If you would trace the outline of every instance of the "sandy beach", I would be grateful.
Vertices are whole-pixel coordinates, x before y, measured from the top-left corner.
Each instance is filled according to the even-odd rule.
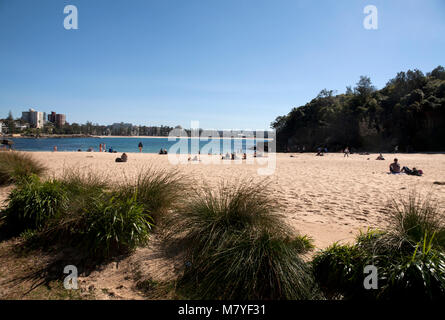
[[[388,154],[385,161],[376,161],[376,154],[366,155],[353,154],[348,158],[344,158],[343,154],[336,153],[328,154],[323,157],[316,157],[311,154],[276,154],[276,168],[273,174],[268,176],[258,176],[258,168],[265,166],[257,163],[237,163],[230,161],[208,164],[201,162],[173,165],[166,155],[128,153],[129,159],[127,163],[115,163],[114,159],[121,154],[74,152],[32,152],[33,156],[49,168],[47,175],[59,176],[65,170],[73,167],[96,172],[116,181],[134,177],[140,169],[146,166],[162,168],[178,169],[191,179],[193,185],[207,185],[211,188],[216,187],[223,180],[231,181],[249,179],[270,179],[270,192],[275,194],[284,202],[283,215],[286,221],[301,233],[313,237],[317,248],[323,248],[337,241],[345,242],[353,240],[359,231],[371,227],[384,227],[385,207],[389,199],[406,196],[412,189],[436,199],[445,207],[445,185],[434,184],[434,182],[445,182],[445,154]],[[398,158],[402,166],[415,167],[424,170],[424,176],[420,177],[405,175],[387,175],[389,164],[394,157]],[[0,201],[5,199],[12,187],[1,187],[0,192]]]

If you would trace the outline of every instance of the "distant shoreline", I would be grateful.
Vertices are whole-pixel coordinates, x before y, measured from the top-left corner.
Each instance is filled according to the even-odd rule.
[[[176,136],[172,137],[168,136],[92,136],[90,137],[97,138],[173,138],[177,139],[182,138],[197,139],[201,139],[205,138],[207,139],[210,137],[201,135],[202,136],[194,137],[186,137]],[[211,139],[236,139],[241,140],[245,139],[247,140],[251,139],[253,140],[257,139],[264,140],[274,140],[271,138],[265,138],[245,137],[217,137],[219,136],[213,137],[212,135]]]
[[[92,135],[46,135],[44,136],[35,137],[31,136],[4,136],[4,138],[8,139],[36,139],[59,138],[97,138],[101,139],[106,138],[131,138],[135,139],[140,138],[142,139],[147,138],[164,139],[173,138],[177,139],[181,138],[196,139],[208,139],[210,138],[205,136],[191,137],[183,137],[177,136],[173,137],[167,136],[114,136]],[[254,139],[263,140],[273,140],[272,138],[238,137],[217,137],[219,136],[213,137],[212,135],[211,139],[217,139],[240,140],[256,140]]]

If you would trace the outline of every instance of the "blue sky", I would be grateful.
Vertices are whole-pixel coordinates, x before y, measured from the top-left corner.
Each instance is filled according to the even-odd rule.
[[[361,75],[370,76],[375,86],[380,88],[399,71],[417,68],[425,72],[445,63],[445,1],[441,0],[324,0],[92,0],[0,0],[0,117],[5,117],[10,109],[17,118],[26,108],[35,107],[40,111],[66,113],[68,122],[91,122],[105,124],[122,121],[148,125],[181,125],[189,128],[191,120],[199,120],[201,127],[224,129],[266,129],[277,116],[287,114],[293,107],[305,104],[325,88],[344,92],[347,85],[355,85]],[[374,5],[378,8],[379,30],[366,30],[363,26],[365,5]],[[77,6],[79,30],[65,30],[63,7],[70,4]]]

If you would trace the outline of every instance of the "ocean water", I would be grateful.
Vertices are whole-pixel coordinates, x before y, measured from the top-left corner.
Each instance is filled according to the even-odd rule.
[[[53,151],[54,146],[57,146],[58,151],[87,151],[90,147],[94,151],[99,151],[99,144],[105,144],[107,153],[111,146],[115,152],[139,152],[138,147],[140,141],[143,145],[142,153],[158,153],[161,148],[166,149],[171,153],[195,153],[194,150],[199,150],[203,154],[211,153],[214,154],[237,152],[253,153],[253,147],[259,143],[268,143],[263,139],[259,140],[249,139],[216,139],[208,140],[184,138],[169,141],[169,137],[161,138],[146,138],[133,137],[129,138],[32,138],[9,138],[14,141],[13,147],[15,150],[28,151]]]

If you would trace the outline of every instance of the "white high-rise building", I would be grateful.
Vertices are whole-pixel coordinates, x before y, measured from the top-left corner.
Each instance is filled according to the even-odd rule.
[[[22,113],[22,118],[25,122],[26,121],[31,124],[31,126],[35,127],[36,128],[42,128],[44,124],[44,114],[43,112],[35,111],[36,110],[30,108],[29,111],[23,112]]]

